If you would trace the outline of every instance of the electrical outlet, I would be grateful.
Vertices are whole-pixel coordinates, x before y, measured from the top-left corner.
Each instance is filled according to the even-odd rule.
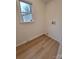
[[[52,24],[56,24],[56,22],[54,21],[52,21]]]

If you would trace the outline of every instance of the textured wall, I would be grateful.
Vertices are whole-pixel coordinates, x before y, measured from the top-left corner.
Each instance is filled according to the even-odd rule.
[[[60,42],[59,54],[61,55],[61,52],[62,48],[61,50],[62,46],[61,48],[62,42],[62,0],[54,0],[50,1],[50,2],[46,4],[46,12],[48,13],[46,13],[47,27],[47,31],[49,36],[56,39],[59,43]],[[52,24],[52,21],[55,21],[55,24]]]
[[[26,0],[32,3],[32,8],[33,6],[32,10],[33,8],[32,12],[33,10],[33,22],[32,23],[22,24],[20,23],[21,17],[20,19],[19,6],[19,1],[17,0],[17,5],[16,18],[16,45],[21,44],[23,42],[30,40],[31,38],[44,32],[44,27],[45,29],[44,24],[44,4],[39,0]]]

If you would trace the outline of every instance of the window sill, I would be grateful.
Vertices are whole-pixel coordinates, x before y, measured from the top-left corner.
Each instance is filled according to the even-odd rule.
[[[20,24],[25,24],[34,23],[33,19],[32,21],[28,22],[25,22],[21,21]]]

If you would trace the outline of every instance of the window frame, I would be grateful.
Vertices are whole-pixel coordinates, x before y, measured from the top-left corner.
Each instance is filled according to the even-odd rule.
[[[20,9],[19,7],[20,11],[20,22],[23,23],[30,23],[34,20],[32,20],[33,18],[33,14],[32,17],[31,21],[27,22],[24,22],[23,17],[21,13],[22,13],[21,10],[20,1],[24,2],[25,3],[30,4],[32,6],[32,3],[31,3],[27,1],[19,0],[19,5]],[[32,9],[32,7],[30,8]],[[31,11],[32,14],[32,10]]]

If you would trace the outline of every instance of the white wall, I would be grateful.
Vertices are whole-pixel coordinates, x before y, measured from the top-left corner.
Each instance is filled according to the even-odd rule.
[[[47,25],[47,31],[49,36],[56,39],[60,44],[60,46],[58,54],[61,56],[62,52],[62,46],[61,48],[62,42],[62,7],[61,3],[62,5],[62,0],[52,0],[46,4],[46,10],[47,14],[46,12],[46,17],[47,23],[46,21]],[[52,20],[56,22],[56,24],[52,24]]]
[[[62,46],[61,48],[62,33],[62,21],[61,17],[62,19],[61,15],[62,17],[61,12],[61,4],[62,4],[61,0],[52,0],[49,2],[47,4],[47,1],[45,5],[42,1],[43,0],[26,0],[32,3],[33,7],[33,18],[34,22],[32,23],[24,24],[20,24],[20,20],[19,16],[20,14],[19,13],[19,9],[17,10],[16,17],[16,36],[17,34],[16,39],[17,39],[16,42],[17,44],[15,45],[18,45],[22,43],[23,42],[29,41],[31,39],[35,36],[36,36],[43,33],[48,33],[48,35],[54,38],[59,42],[60,42],[60,46],[58,54],[61,55],[61,50]],[[52,24],[52,20],[53,20],[57,23],[56,24]],[[19,5],[18,0],[17,1],[17,4],[19,8]]]
[[[44,21],[44,5],[41,0],[26,0],[32,3],[32,8],[33,6],[32,10],[33,8],[32,12],[33,10],[33,20],[34,22],[26,24],[21,24],[20,21],[21,18],[18,16],[20,16],[19,11],[20,13],[19,8],[19,1],[17,0],[17,5],[16,18],[16,43],[17,47],[18,45],[27,41],[33,38],[34,36],[39,35],[45,32],[44,28],[45,30]]]
[[[61,0],[52,0],[52,1],[48,3],[46,9],[47,15],[46,16],[47,24],[48,28],[47,26],[47,32],[48,32],[50,36],[55,37],[57,41],[61,42],[62,37],[61,33],[62,35],[62,21],[61,8]],[[56,24],[52,24],[52,20],[56,22]]]

